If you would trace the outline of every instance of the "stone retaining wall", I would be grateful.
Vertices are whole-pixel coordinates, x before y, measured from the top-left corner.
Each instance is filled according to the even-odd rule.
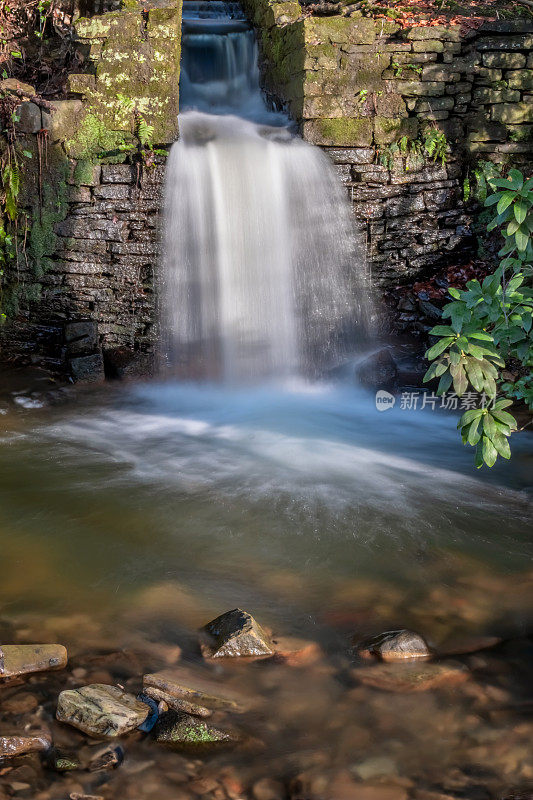
[[[468,173],[478,159],[513,163],[530,172],[532,162],[533,98],[533,24],[524,21],[489,23],[465,35],[459,27],[427,26],[403,30],[391,20],[373,20],[353,11],[349,16],[305,17],[299,3],[267,0],[245,0],[245,6],[257,29],[261,47],[264,84],[270,95],[298,121],[303,137],[329,152],[353,200],[355,213],[366,232],[368,256],[375,283],[387,286],[409,281],[433,271],[451,258],[464,258],[473,241],[463,203],[463,186]],[[446,158],[433,160],[424,150],[436,132],[445,136]]]

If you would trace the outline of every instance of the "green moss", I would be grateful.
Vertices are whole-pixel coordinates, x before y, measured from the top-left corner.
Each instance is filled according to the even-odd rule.
[[[31,212],[31,221],[28,240],[28,254],[33,267],[36,278],[42,277],[51,267],[50,257],[54,254],[57,244],[57,237],[54,231],[55,225],[64,219],[68,210],[67,191],[67,180],[69,169],[68,163],[65,158],[61,163],[53,165],[49,174],[43,176],[42,187],[42,203],[40,199],[33,206]]]
[[[97,158],[105,154],[114,154],[119,151],[114,157],[121,161],[125,159],[127,147],[133,143],[133,135],[118,131],[109,129],[103,121],[95,114],[89,113],[85,117],[74,138],[66,142],[65,146],[68,154],[78,158],[81,162],[93,162]]]
[[[303,131],[304,138],[316,144],[330,146],[366,146],[372,143],[372,120],[367,118],[363,119],[347,118],[337,118],[335,119],[317,119],[304,122]]]

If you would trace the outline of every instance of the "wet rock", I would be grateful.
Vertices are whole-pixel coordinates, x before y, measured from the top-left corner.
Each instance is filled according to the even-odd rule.
[[[52,742],[49,732],[36,732],[31,734],[21,735],[16,734],[10,735],[0,735],[0,759],[6,758],[10,758],[35,752],[44,752],[50,749]]]
[[[444,663],[429,663],[424,665],[412,664],[381,664],[356,670],[352,673],[362,684],[386,691],[397,692],[415,692],[429,690],[435,688],[455,686],[467,680],[470,674],[467,668],[460,664]]]
[[[69,359],[69,365],[70,371],[74,380],[78,381],[97,382],[103,380],[105,376],[104,371],[104,364],[101,352],[96,354],[80,356]]]
[[[106,375],[108,378],[121,379],[132,377],[140,377],[153,374],[154,368],[154,359],[152,354],[138,352],[124,346],[104,350],[103,356]]]
[[[71,322],[65,324],[64,332],[68,355],[73,356],[93,354],[98,346],[98,327],[96,322],[87,320]]]
[[[432,320],[437,321],[441,319],[442,315],[442,311],[436,306],[428,300],[418,298],[418,302],[419,308],[422,314],[426,317]]]
[[[67,665],[67,649],[61,645],[53,644],[51,645],[0,645],[0,684],[2,679],[44,671],[62,669]]]
[[[97,738],[119,736],[135,729],[145,721],[150,712],[150,708],[145,704],[139,701],[132,695],[125,692],[118,687],[101,684],[93,684],[76,689],[63,691],[59,696],[56,716],[59,721],[68,723],[89,735]]]
[[[112,770],[117,768],[124,762],[124,751],[122,747],[118,746],[110,747],[108,746],[97,751],[90,760],[88,766],[89,771],[94,772]]]
[[[79,758],[74,754],[62,749],[54,749],[50,755],[48,762],[50,768],[58,772],[66,772],[75,771],[81,769],[81,763]]]
[[[384,348],[370,355],[356,366],[355,371],[355,377],[358,382],[365,387],[373,389],[386,388],[394,386],[397,380],[398,372],[395,362],[389,350]]]
[[[203,717],[211,715],[212,710],[243,711],[246,705],[239,696],[222,691],[217,683],[203,676],[184,669],[169,669],[154,673],[145,675],[143,679],[144,692],[154,700],[166,702],[170,708]]]
[[[195,717],[184,713],[176,712],[171,710],[161,715],[154,729],[155,740],[159,743],[175,749],[193,752],[213,749],[234,744],[238,741],[238,737],[234,734],[211,726]]]
[[[405,629],[398,630],[385,632],[357,643],[355,648],[358,655],[363,658],[379,658],[385,661],[393,661],[431,658],[432,652],[424,638],[418,633]]]
[[[207,658],[236,657],[253,657],[273,655],[274,648],[268,635],[250,614],[240,609],[234,609],[218,617],[203,628],[201,632],[201,644],[202,654]]]

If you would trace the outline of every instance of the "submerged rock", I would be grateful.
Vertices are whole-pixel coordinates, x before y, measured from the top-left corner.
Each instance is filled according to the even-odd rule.
[[[89,771],[93,772],[110,770],[118,768],[124,762],[124,751],[122,747],[118,746],[108,746],[97,751],[90,760],[88,766]]]
[[[363,658],[379,658],[385,661],[392,661],[418,659],[426,659],[432,657],[432,652],[424,638],[418,633],[405,629],[385,632],[355,644],[355,648],[358,655]]]
[[[0,645],[0,680],[43,671],[62,669],[67,665],[67,651],[64,646],[56,644],[48,645]]]
[[[269,636],[250,614],[240,609],[234,609],[218,617],[206,625],[201,632],[202,637],[201,644],[202,654],[207,658],[234,657],[253,657],[274,655],[274,648]]]
[[[457,685],[467,680],[470,674],[468,669],[459,663],[429,663],[427,664],[382,664],[355,670],[353,674],[363,684],[382,690],[396,692],[416,692],[437,688]]]
[[[120,736],[136,728],[144,722],[150,713],[149,706],[139,701],[133,696],[114,686],[102,684],[93,684],[76,689],[63,691],[59,696],[56,718],[60,721],[65,722],[96,738]]]
[[[44,752],[50,749],[52,742],[49,732],[37,732],[32,734],[20,735],[16,734],[10,735],[0,735],[0,759],[10,758],[34,752]]]
[[[216,748],[237,743],[239,739],[235,734],[218,729],[195,717],[185,713],[176,712],[171,710],[161,715],[154,729],[154,735],[157,742],[179,750],[192,751],[197,751]]]
[[[182,669],[171,669],[145,675],[143,679],[144,692],[154,700],[166,702],[169,707],[177,711],[183,711],[196,716],[205,717],[210,716],[213,710],[242,711],[244,706],[240,699],[234,695],[226,693],[221,693],[219,685],[205,677]]]
[[[50,755],[48,762],[50,768],[58,772],[68,772],[78,770],[82,768],[80,760],[76,754],[60,749],[54,749]]]

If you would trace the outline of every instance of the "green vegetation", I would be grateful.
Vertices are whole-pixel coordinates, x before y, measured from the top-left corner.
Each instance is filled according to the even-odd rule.
[[[404,167],[406,171],[423,164],[425,159],[429,158],[433,161],[439,160],[443,166],[447,162],[448,142],[445,134],[436,126],[431,125],[426,127],[417,139],[411,139],[407,136],[402,136],[399,140],[388,145],[379,152],[379,163],[389,169],[394,168],[395,158],[400,157],[404,159]]]
[[[490,232],[497,229],[503,234],[504,244],[499,253],[501,260],[498,268],[481,283],[477,280],[468,281],[465,290],[449,289],[453,301],[444,307],[443,317],[451,320],[449,325],[438,325],[430,332],[440,340],[427,351],[426,356],[432,363],[425,376],[424,381],[440,378],[437,394],[444,394],[451,386],[459,397],[471,387],[482,395],[479,408],[468,410],[458,423],[463,443],[476,447],[475,466],[493,466],[499,455],[508,459],[511,454],[508,438],[517,427],[516,419],[504,410],[516,400],[523,401],[533,411],[533,292],[531,279],[533,274],[533,178],[525,179],[519,170],[511,169],[507,178],[484,176],[492,192],[484,201],[485,207],[497,212],[486,229]],[[505,370],[506,365],[514,367],[512,372]]]

